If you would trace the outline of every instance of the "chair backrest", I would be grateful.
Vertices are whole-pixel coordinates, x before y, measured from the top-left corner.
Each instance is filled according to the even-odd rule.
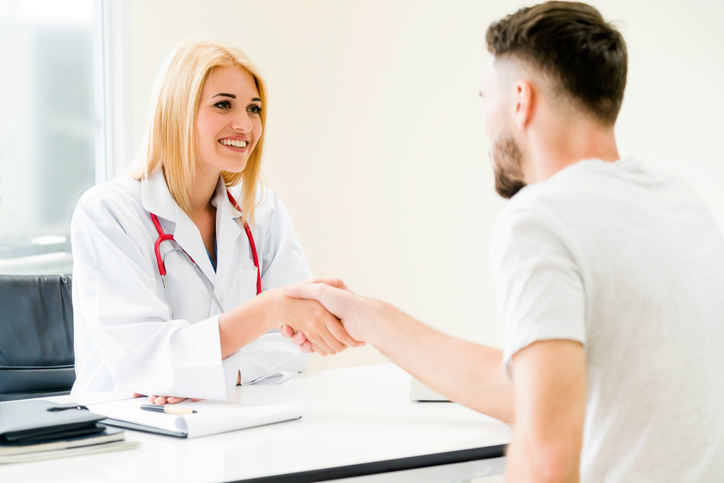
[[[74,357],[73,319],[70,275],[32,275],[28,276],[0,275],[0,401],[69,394],[75,378]]]

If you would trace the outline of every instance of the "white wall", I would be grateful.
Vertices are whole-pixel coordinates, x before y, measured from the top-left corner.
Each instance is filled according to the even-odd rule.
[[[270,184],[287,204],[315,275],[341,277],[358,293],[387,300],[429,324],[451,334],[497,347],[501,340],[488,256],[488,240],[493,223],[504,202],[495,196],[484,134],[484,107],[477,94],[487,55],[483,39],[488,24],[530,2],[511,1],[361,0],[276,0],[263,2],[244,0],[180,1],[174,0],[133,0],[134,84],[138,140],[146,123],[151,86],[164,58],[179,41],[198,33],[229,42],[243,49],[265,73],[271,90],[264,171]],[[724,150],[719,141],[724,133],[724,89],[724,2],[700,0],[680,1],[646,1],[602,0],[593,2],[608,19],[617,19],[630,49],[629,82],[617,130],[621,155],[635,154],[650,164],[689,178],[709,203],[720,224],[724,226]],[[314,362],[316,368],[379,362],[380,356],[367,347]]]

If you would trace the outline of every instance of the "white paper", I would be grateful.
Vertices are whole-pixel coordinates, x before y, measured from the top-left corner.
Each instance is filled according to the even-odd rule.
[[[141,410],[139,405],[150,404],[147,398],[135,398],[88,406],[91,411],[117,420],[126,421],[155,428],[186,433],[188,438],[194,438],[289,420],[297,419],[302,417],[301,406],[297,404],[289,404],[258,406],[242,406],[236,403],[212,401],[184,402],[172,406],[193,409],[198,413],[180,416],[151,411]]]
[[[281,383],[299,374],[298,372],[280,371],[275,371],[254,380],[242,383],[245,385],[276,385]]]

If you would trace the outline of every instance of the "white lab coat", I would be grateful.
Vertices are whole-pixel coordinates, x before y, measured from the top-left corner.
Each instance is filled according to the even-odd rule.
[[[175,252],[165,257],[168,284],[176,316],[173,321],[154,253],[154,243],[159,236],[148,213],[156,213],[161,225],[196,262],[209,280],[223,308],[228,310],[256,296],[256,274],[248,238],[239,222],[240,214],[228,201],[224,182],[220,179],[212,203],[217,209],[217,272],[213,269],[198,229],[171,197],[161,169],[143,180],[121,179],[93,187],[81,197],[71,222],[71,240],[74,257],[73,292],[76,380],[71,394],[123,389],[144,394],[214,399],[229,399],[240,371],[243,384],[288,371],[299,372],[306,369],[309,357],[276,331],[269,332],[222,361],[218,325],[219,309],[192,266]],[[259,195],[263,201],[255,211],[256,226],[252,230],[260,262],[262,291],[309,278],[311,273],[286,208],[272,190],[266,190]],[[177,245],[166,240],[161,246],[164,255]],[[239,199],[238,188],[233,194]]]

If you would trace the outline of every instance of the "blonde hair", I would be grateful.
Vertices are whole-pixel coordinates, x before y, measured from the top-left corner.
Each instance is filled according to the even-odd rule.
[[[241,197],[238,201],[242,211],[242,222],[254,223],[254,211],[256,207],[257,186],[262,182],[261,167],[267,107],[267,91],[266,84],[259,72],[246,55],[236,48],[225,43],[197,38],[193,38],[180,43],[170,55],[156,80],[153,99],[152,112],[147,130],[145,157],[143,151],[130,173],[131,177],[139,180],[147,177],[159,167],[163,169],[169,192],[180,208],[190,216],[192,211],[189,196],[192,189],[198,155],[196,121],[202,90],[213,69],[217,67],[238,67],[246,70],[253,76],[258,90],[262,108],[260,115],[262,128],[262,133],[242,172],[238,173],[221,171],[227,189],[243,181]]]

